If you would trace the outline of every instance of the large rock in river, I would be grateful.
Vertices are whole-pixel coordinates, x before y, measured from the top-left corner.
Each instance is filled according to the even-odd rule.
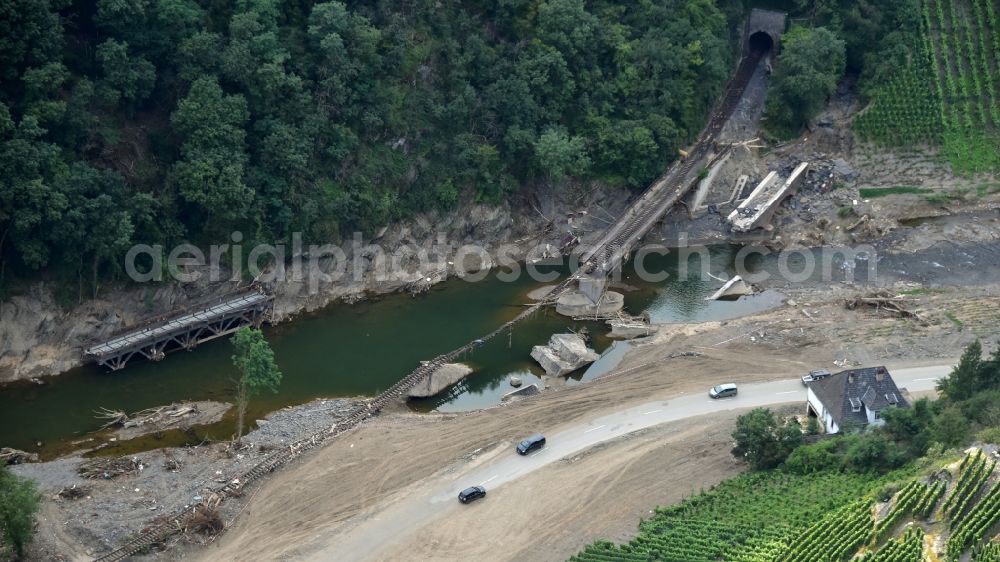
[[[408,396],[411,398],[425,398],[433,396],[439,393],[448,387],[458,382],[473,372],[472,368],[464,364],[458,363],[451,363],[443,365],[410,390]]]
[[[534,346],[532,350],[531,355],[550,376],[561,376],[577,370],[599,358],[599,354],[587,347],[583,339],[575,334],[554,334],[546,346]]]

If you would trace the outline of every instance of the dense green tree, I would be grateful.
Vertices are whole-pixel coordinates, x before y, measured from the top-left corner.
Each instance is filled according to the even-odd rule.
[[[1000,426],[1000,390],[988,387],[984,387],[983,389],[967,399],[958,404],[964,416],[969,420],[983,426]]]
[[[960,401],[970,397],[975,391],[980,377],[979,373],[983,365],[981,343],[977,340],[968,346],[961,357],[959,362],[948,376],[939,380],[936,388],[952,401]]]
[[[67,171],[57,146],[42,140],[46,130],[39,127],[36,117],[26,117],[14,127],[12,119],[0,117],[5,123],[0,125],[0,129],[7,129],[7,133],[0,142],[0,251],[8,244],[14,251],[22,264],[35,269],[48,265],[51,253],[50,235],[68,205],[67,197],[58,189],[57,182]]]
[[[66,209],[53,232],[53,238],[65,256],[64,262],[76,263],[78,276],[81,281],[81,293],[84,266],[89,267],[92,290],[95,297],[97,293],[99,267],[104,262],[117,263],[119,256],[123,255],[131,244],[134,227],[123,184],[119,175],[109,171],[95,169],[82,163],[75,163],[60,183],[59,189],[67,199]]]
[[[796,132],[808,123],[819,111],[827,100],[835,91],[846,64],[844,41],[827,28],[810,28],[796,26],[782,36],[782,51],[778,61],[768,96],[766,114],[768,121],[768,128],[779,134],[787,135]]]
[[[31,541],[34,529],[34,521],[40,500],[40,496],[33,481],[16,476],[4,467],[0,465],[0,535],[5,543],[13,547],[15,556],[19,559],[24,556],[26,547]]]
[[[63,63],[51,62],[38,67],[26,69],[22,76],[22,82],[24,90],[23,105],[23,116],[34,117],[42,127],[60,126],[65,116],[67,108],[67,103],[62,97],[62,89],[70,78],[70,73]]]
[[[576,63],[583,63],[584,59],[593,58],[592,46],[600,24],[598,18],[588,11],[583,0],[546,0],[538,4],[537,13],[538,38],[543,42],[554,47],[564,56]]]
[[[62,5],[62,1],[34,0],[6,0],[0,3],[0,84],[0,88],[9,87],[9,81],[19,76],[25,68],[44,65],[56,58],[63,43],[62,28],[56,9]]]
[[[549,128],[541,134],[535,145],[535,153],[539,166],[552,181],[559,181],[566,175],[578,176],[587,173],[590,163],[584,141],[581,137],[570,137],[563,128]]]
[[[152,91],[156,77],[156,70],[152,63],[140,56],[129,56],[129,43],[119,42],[113,39],[108,39],[97,47],[96,56],[103,70],[104,80],[108,90],[114,94],[104,96],[107,103],[116,103],[118,95],[131,104],[144,100]]]
[[[880,413],[885,421],[884,431],[894,440],[898,443],[904,444],[911,449],[911,456],[918,457],[926,451],[929,440],[928,430],[933,420],[933,416],[928,399],[924,398],[914,402],[909,408],[889,408]]]
[[[378,49],[382,34],[364,16],[351,12],[342,2],[327,2],[314,5],[309,17],[308,36],[315,53],[315,69],[319,87],[316,94],[320,102],[330,109],[330,116],[358,120],[364,107],[379,96],[379,76],[383,69],[382,56]]]
[[[236,395],[238,423],[236,441],[241,440],[243,433],[245,413],[250,397],[267,390],[276,393],[281,381],[282,375],[275,361],[273,351],[260,330],[246,327],[235,332],[231,339],[235,352],[232,359],[239,372]]]
[[[114,275],[121,240],[171,245],[183,239],[204,242],[234,227],[257,239],[279,241],[300,230],[310,243],[335,240],[351,229],[373,229],[413,213],[475,200],[500,201],[525,185],[562,189],[562,176],[639,189],[647,186],[697,133],[730,72],[740,3],[684,0],[626,5],[612,0],[425,4],[322,2],[159,0],[71,2],[64,0],[12,0],[0,6],[0,103],[4,109],[0,148],[0,284],[6,267],[17,277],[41,267],[60,267],[97,287],[92,274]]]
[[[172,174],[180,195],[184,200],[201,208],[206,216],[233,220],[243,217],[253,198],[253,194],[244,181],[245,166],[248,160],[245,143],[246,133],[244,127],[249,118],[246,101],[241,95],[225,95],[215,77],[202,77],[195,81],[171,118],[171,122],[184,140],[181,150],[183,158],[175,164]]]
[[[736,444],[731,453],[736,457],[745,459],[756,469],[772,468],[781,464],[802,441],[802,430],[797,422],[780,423],[772,411],[764,408],[756,408],[749,413],[739,416],[732,436]]]

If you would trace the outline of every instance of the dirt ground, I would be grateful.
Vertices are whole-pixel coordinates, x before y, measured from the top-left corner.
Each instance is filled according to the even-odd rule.
[[[802,371],[802,364],[791,357],[779,363],[745,361],[745,354],[713,349],[701,357],[677,358],[675,366],[650,367],[643,372],[595,384],[569,388],[507,406],[458,415],[429,415],[396,414],[349,434],[298,465],[275,476],[260,488],[250,505],[227,534],[201,554],[204,560],[280,559],[308,554],[310,542],[316,537],[349,532],[356,524],[378,516],[379,511],[405,495],[425,492],[425,484],[440,475],[466,467],[495,450],[507,451],[516,439],[541,427],[553,431],[588,417],[680,393],[701,392],[724,371],[729,379],[745,382],[788,376]],[[536,472],[514,486],[500,488],[473,518],[451,517],[423,527],[413,542],[401,542],[381,560],[552,560],[572,554],[584,543],[601,537],[624,538],[635,529],[639,517],[657,504],[670,503],[739,472],[742,466],[729,455],[732,416],[722,416],[665,425],[600,446]]]

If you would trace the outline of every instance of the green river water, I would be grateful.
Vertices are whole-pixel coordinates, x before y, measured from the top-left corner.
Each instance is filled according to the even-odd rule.
[[[416,297],[396,293],[353,305],[337,304],[265,330],[284,376],[279,393],[254,397],[247,416],[250,421],[276,409],[317,398],[374,395],[407,374],[419,363],[487,333],[522,310],[530,291],[545,285],[522,274],[517,282],[503,282],[492,276],[476,283],[453,278]],[[231,347],[225,339],[204,344],[191,352],[176,352],[160,363],[136,362],[116,374],[90,364],[60,376],[44,379],[44,384],[19,383],[0,388],[0,444],[53,456],[84,445],[73,442],[94,438],[86,447],[104,440],[93,412],[101,407],[130,412],[183,400],[232,401],[234,370],[230,361]],[[600,353],[612,346],[603,323],[574,321],[547,310],[514,327],[512,338],[498,337],[463,361],[475,368],[474,374],[434,399],[410,403],[415,410],[462,411],[495,404],[510,388],[507,378],[515,373],[530,384],[543,372],[528,355],[532,346],[545,343],[552,333],[586,326],[592,336],[591,345]],[[770,292],[732,302],[708,302],[703,298],[722,283],[697,276],[699,257],[691,257],[690,276],[684,280],[677,277],[677,253],[646,260],[674,274],[664,283],[644,283],[627,269],[622,280],[636,289],[626,292],[626,309],[633,313],[649,310],[655,322],[692,322],[730,318],[777,305],[781,296]],[[231,415],[218,424],[115,444],[103,452],[122,454],[156,447],[200,442],[204,439],[227,439],[235,430]],[[590,378],[613,368],[627,346],[619,345],[595,365],[572,376],[576,380]],[[719,246],[711,251],[711,272],[732,274],[733,249]]]

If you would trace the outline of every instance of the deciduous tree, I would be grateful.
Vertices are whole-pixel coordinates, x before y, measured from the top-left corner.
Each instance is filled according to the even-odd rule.
[[[232,336],[231,341],[235,351],[232,359],[239,372],[236,397],[238,422],[236,441],[242,439],[244,424],[244,418],[248,402],[251,397],[266,390],[276,393],[282,377],[281,373],[275,361],[273,351],[260,329],[242,328]]]

